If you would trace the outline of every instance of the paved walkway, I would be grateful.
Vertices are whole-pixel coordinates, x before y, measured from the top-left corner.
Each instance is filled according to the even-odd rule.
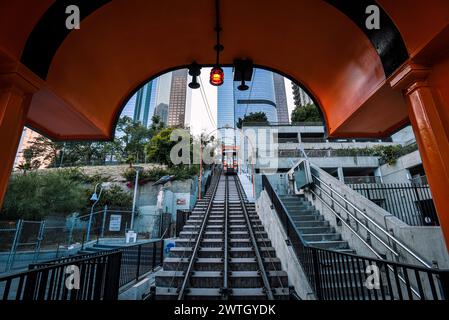
[[[248,199],[248,201],[255,201],[253,194],[253,185],[249,178],[246,174],[240,174],[238,175],[240,179],[240,180],[246,195]]]

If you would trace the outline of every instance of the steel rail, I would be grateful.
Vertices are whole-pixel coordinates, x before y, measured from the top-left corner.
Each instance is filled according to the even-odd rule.
[[[178,294],[178,300],[183,300],[189,280],[192,273],[192,269],[198,253],[200,246],[200,242],[201,242],[206,225],[213,203],[219,183],[221,178],[221,174],[219,175],[208,203],[201,226],[200,230],[199,230],[194,249],[190,258],[188,266],[184,277],[183,282]]]
[[[255,237],[253,229],[249,215],[247,211],[246,205],[242,191],[239,187],[237,180],[236,182],[236,177],[234,177],[234,183],[235,181],[237,191],[244,215],[248,226],[248,230],[253,247],[256,254],[256,258],[264,285],[266,292],[268,300],[274,300],[274,297],[264,264],[258,247],[257,241]]]
[[[336,194],[337,196],[359,213],[376,227],[386,236],[399,246],[409,254],[415,259],[428,268],[433,268],[430,264],[420,257],[400,241],[398,240],[365,213],[349,201],[344,197],[337,191],[322,180],[314,174],[311,175],[315,178],[321,183]],[[331,198],[332,200],[336,202],[332,196]]]
[[[229,180],[227,175],[225,175],[225,184],[224,207],[224,240],[223,244],[224,252],[224,264],[223,279],[222,298],[226,301],[229,297],[228,272],[229,255],[228,250],[228,222],[229,208],[228,204],[229,198]]]
[[[171,279],[170,284],[170,288],[173,284],[177,275],[176,272],[178,272],[183,261],[186,255],[186,250],[184,250],[181,256],[181,258],[179,262],[178,262],[174,271],[176,271]],[[217,178],[216,179],[213,175],[210,186],[214,186],[216,182]],[[189,237],[187,241],[187,243],[190,243],[194,237],[194,233],[192,233]],[[204,200],[211,199],[209,195],[207,194],[210,194],[208,190],[204,199]]]
[[[273,260],[270,259],[274,258],[276,258],[272,256],[269,250],[267,250],[267,254],[274,271],[279,271],[283,270],[282,269],[278,270]],[[277,277],[280,286],[283,290],[285,288],[282,281],[282,280],[278,273],[276,277]],[[241,191],[242,189],[242,193],[245,194],[240,179],[238,179],[238,181],[236,183],[238,187]],[[256,226],[256,231],[261,232],[259,231],[264,231],[264,227],[262,226]],[[263,237],[262,240],[262,241],[265,247],[267,248],[269,247],[267,243]]]

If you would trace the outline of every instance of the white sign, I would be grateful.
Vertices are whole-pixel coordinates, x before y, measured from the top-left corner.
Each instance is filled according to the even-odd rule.
[[[109,231],[120,231],[121,229],[121,215],[114,215],[113,213],[110,217],[109,226]]]

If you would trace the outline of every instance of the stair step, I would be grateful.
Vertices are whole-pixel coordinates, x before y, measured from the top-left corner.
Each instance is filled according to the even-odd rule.
[[[323,249],[333,250],[342,249],[349,249],[349,245],[348,245],[347,241],[339,240],[335,241],[309,241],[308,244],[315,247]]]
[[[309,242],[318,241],[337,241],[342,239],[341,234],[337,233],[322,233],[318,234],[303,234],[302,237],[305,241]]]

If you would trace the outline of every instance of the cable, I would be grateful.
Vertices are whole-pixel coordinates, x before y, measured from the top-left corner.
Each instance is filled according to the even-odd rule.
[[[256,72],[256,70],[258,69],[254,68],[252,76],[252,80],[250,85],[250,89],[248,98],[248,102],[251,98],[252,90],[254,86],[254,84]],[[245,112],[243,116],[244,118],[247,114],[248,104],[247,102]]]
[[[207,114],[210,120],[212,125],[215,127],[217,127],[215,120],[213,118],[209,103],[208,102],[207,96],[204,91],[203,83],[202,82],[201,77],[199,77],[200,83],[200,90],[203,102],[206,107]]]

